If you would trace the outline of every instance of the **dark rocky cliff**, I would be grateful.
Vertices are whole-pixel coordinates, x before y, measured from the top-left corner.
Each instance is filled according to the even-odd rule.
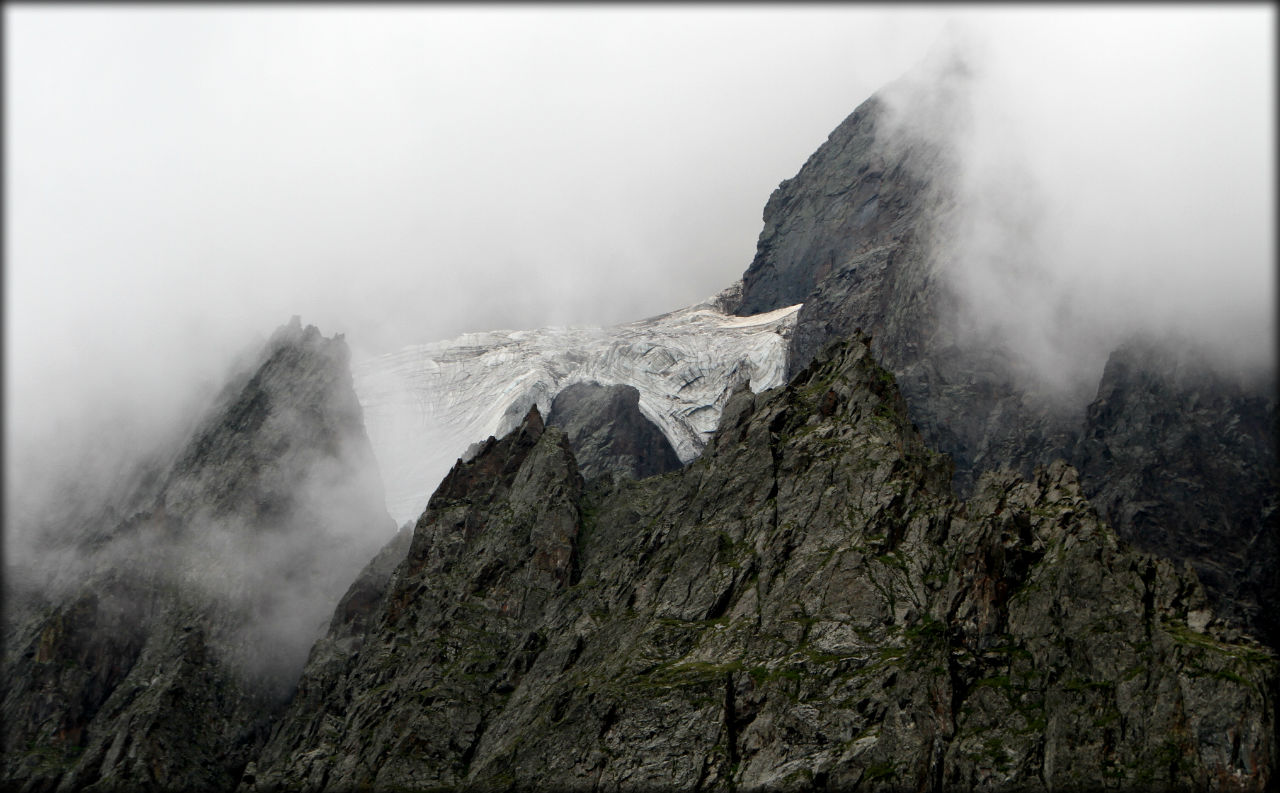
[[[561,390],[553,400],[547,419],[548,425],[560,427],[567,435],[582,474],[588,481],[607,473],[633,478],[643,478],[679,469],[682,465],[674,449],[658,427],[643,415],[639,407],[639,390],[629,385],[604,386],[597,383],[575,383]]]
[[[1280,473],[1276,458],[1276,411],[1265,386],[1247,386],[1239,378],[1223,372],[1188,340],[1171,344],[1145,340],[1128,343],[1111,354],[1072,456],[1081,470],[1082,484],[1102,513],[1143,547],[1170,558],[1191,560],[1209,591],[1219,593],[1218,608],[1243,625],[1252,626],[1274,643],[1280,635],[1280,618],[1273,604],[1280,589],[1280,517],[1277,513]]]
[[[780,390],[736,394],[703,457],[681,471],[639,481],[605,481],[586,491],[565,436],[531,413],[519,429],[454,468],[419,521],[406,551],[403,536],[352,590],[304,673],[298,695],[244,781],[243,790],[476,789],[521,785],[559,789],[898,789],[1265,788],[1274,777],[1276,662],[1262,646],[1227,639],[1191,571],[1128,549],[1097,516],[1065,463],[1039,470],[1031,482],[1008,473],[985,476],[967,503],[952,495],[950,462],[922,444],[889,373],[877,366],[864,338],[832,349]]]
[[[393,530],[349,375],[345,345],[295,321],[277,331],[256,363],[228,386],[215,408],[163,469],[142,478],[135,493],[121,500],[133,508],[126,520],[71,528],[51,562],[71,571],[76,579],[52,588],[26,587],[41,599],[6,604],[5,691],[2,699],[5,789],[46,790],[229,789],[262,742],[270,718],[288,700],[309,648],[320,634],[342,591]]]
[[[949,219],[957,201],[958,153],[943,130],[912,126],[910,117],[927,118],[939,128],[964,117],[968,72],[963,60],[939,59],[929,76],[911,75],[860,105],[830,136],[794,178],[784,181],[769,199],[755,258],[746,272],[738,313],[751,314],[803,302],[790,347],[790,371],[800,371],[823,345],[860,329],[872,335],[876,358],[893,372],[926,443],[954,458],[959,492],[972,493],[982,472],[1008,468],[1029,477],[1036,467],[1062,458],[1082,468],[1085,491],[1126,540],[1179,562],[1189,561],[1205,581],[1214,604],[1272,643],[1280,642],[1280,625],[1265,606],[1280,596],[1274,572],[1280,566],[1274,498],[1277,475],[1275,386],[1245,388],[1214,371],[1212,361],[1185,354],[1189,344],[1136,344],[1116,352],[1088,409],[1090,383],[1076,396],[1051,395],[1037,385],[1001,341],[962,334],[962,304],[947,276],[957,254],[948,245]]]

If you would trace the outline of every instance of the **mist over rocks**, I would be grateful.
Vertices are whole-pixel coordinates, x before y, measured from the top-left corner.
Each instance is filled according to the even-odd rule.
[[[971,494],[983,472],[1009,468],[1029,478],[1036,468],[1062,458],[1081,467],[1084,490],[1124,537],[1141,548],[1192,563],[1204,582],[1215,607],[1234,616],[1242,627],[1277,642],[1277,624],[1263,605],[1280,597],[1274,570],[1280,565],[1274,493],[1277,480],[1275,370],[1246,363],[1255,353],[1223,354],[1230,328],[1173,333],[1159,327],[1149,309],[1134,308],[1135,324],[1086,322],[1089,297],[1065,291],[1051,276],[1042,238],[1050,224],[1039,205],[1035,181],[1013,151],[1004,157],[970,139],[983,112],[982,53],[962,38],[943,41],[919,67],[861,104],[791,179],[785,180],[768,200],[756,256],[744,276],[739,313],[765,311],[794,300],[803,302],[788,349],[788,372],[802,369],[820,347],[860,329],[872,335],[875,355],[895,376],[926,443],[953,457],[958,491]]]
[[[1191,560],[1219,610],[1274,642],[1280,635],[1280,620],[1274,606],[1280,587],[1280,519],[1280,465],[1277,460],[1277,417],[1274,385],[1243,380],[1237,372],[1227,371],[1193,339],[1137,338],[1116,349],[1109,358],[1071,458],[1080,466],[1082,484],[1104,516],[1129,541],[1168,558]]]
[[[1071,426],[1083,413],[1083,404],[1071,405],[1055,394],[1036,395],[1035,373],[998,338],[979,338],[966,331],[967,314],[955,281],[956,260],[946,242],[960,196],[957,185],[962,169],[961,150],[923,121],[962,119],[972,77],[962,50],[940,45],[933,58],[864,102],[836,128],[795,177],[784,181],[769,199],[755,259],[744,274],[740,314],[768,310],[794,298],[803,302],[788,349],[788,372],[800,371],[825,344],[861,329],[872,336],[877,357],[895,373],[926,441],[956,460],[956,486],[970,493],[980,471],[1006,465],[1029,476],[1035,467],[1061,457],[1072,442]]]
[[[270,717],[289,699],[305,657],[357,572],[394,531],[352,386],[346,345],[295,319],[274,333],[254,363],[229,383],[213,407],[162,471],[151,471],[123,501],[130,509],[120,521],[103,514],[96,525],[70,528],[73,542],[42,562],[75,579],[5,606],[4,777],[8,786],[24,789],[229,789],[262,740]]]
[[[66,510],[24,517],[23,564],[5,578],[3,784],[25,790],[686,789],[735,790],[1268,790],[1276,786],[1278,533],[1275,368],[1259,367],[1256,300],[1226,313],[1255,245],[1244,225],[1177,224],[1180,197],[1134,201],[1096,140],[1074,194],[1090,198],[1065,220],[1057,177],[996,110],[998,47],[949,38],[916,69],[861,104],[769,199],[755,257],[740,282],[702,303],[625,325],[469,333],[351,365],[346,344],[294,319],[257,350],[195,422],[133,467],[110,446],[86,471],[119,466],[66,494]],[[1208,251],[1229,286],[1188,291],[1187,266]],[[534,295],[579,285],[521,264],[519,281]],[[1115,124],[1116,147],[1138,162],[1165,140],[1133,138]],[[1109,272],[1160,274],[1136,291]],[[1233,203],[1246,216],[1256,203],[1244,178]],[[1070,92],[1053,100],[1070,108],[1098,106]],[[1202,117],[1218,106],[1209,90],[1195,106]]]

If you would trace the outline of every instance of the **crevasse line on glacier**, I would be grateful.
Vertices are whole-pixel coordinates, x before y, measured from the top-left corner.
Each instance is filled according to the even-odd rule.
[[[611,327],[552,327],[529,330],[466,333],[451,340],[411,346],[358,363],[354,368],[356,390],[365,415],[366,427],[384,475],[389,510],[398,523],[417,518],[442,477],[472,443],[512,430],[534,403],[545,417],[557,392],[577,382],[634,386],[639,392],[639,410],[660,428],[684,463],[696,458],[716,427],[725,402],[740,382],[757,392],[784,383],[787,344],[800,305],[748,317],[737,317],[722,310],[733,287],[704,302],[662,315]]]

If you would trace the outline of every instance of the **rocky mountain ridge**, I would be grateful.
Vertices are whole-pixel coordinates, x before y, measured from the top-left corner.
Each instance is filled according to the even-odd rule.
[[[6,662],[18,685],[6,691],[6,782],[22,790],[136,788],[276,790],[564,788],[853,789],[1266,789],[1274,780],[1276,656],[1215,616],[1193,571],[1127,548],[1086,501],[1073,468],[1058,462],[1026,480],[1011,471],[984,475],[967,502],[953,494],[953,463],[923,443],[891,373],[875,364],[870,337],[832,346],[782,388],[733,392],[705,452],[690,466],[649,478],[583,477],[566,432],[545,425],[535,404],[510,435],[490,439],[446,477],[415,526],[395,534],[339,600],[295,687],[245,675],[226,650],[245,649],[242,611],[205,591],[172,593],[170,559],[142,557],[139,569],[103,564],[80,598],[18,632],[29,639]],[[313,329],[274,350],[194,440],[162,495],[177,531],[190,513],[246,517],[245,526],[288,513],[286,466],[243,465],[295,433],[328,456],[341,447],[329,434],[263,408],[299,379],[311,419],[353,415],[353,394],[316,377],[308,344],[329,348]],[[141,619],[127,608],[140,600],[152,605]]]
[[[1114,351],[1093,396],[1065,405],[1032,388],[1014,355],[961,333],[962,302],[947,278],[946,222],[958,199],[955,153],[901,117],[892,92],[869,98],[769,200],[757,254],[741,283],[709,302],[617,328],[493,332],[403,351],[350,370],[345,345],[295,321],[281,330],[179,449],[130,481],[113,514],[71,527],[51,565],[74,561],[64,587],[46,592],[32,575],[5,605],[4,785],[21,790],[667,789],[778,790],[1268,789],[1276,785],[1278,668],[1274,651],[1277,536],[1274,394],[1235,382],[1189,345],[1135,341]],[[964,66],[955,62],[937,83],[898,86],[942,116],[963,111]],[[384,504],[415,521],[396,533]],[[394,484],[384,501],[377,464]]]
[[[703,456],[683,470],[639,481],[617,480],[587,491],[564,434],[544,426],[534,407],[518,429],[454,468],[409,537],[401,535],[352,590],[304,673],[299,693],[244,782],[243,790],[492,789],[518,784],[535,789],[1070,789],[1105,785],[1129,789],[1265,789],[1274,775],[1276,660],[1258,644],[1226,641],[1192,572],[1125,548],[1089,506],[1070,467],[1059,462],[1027,482],[1012,474],[987,475],[967,503],[951,495],[951,463],[922,444],[889,373],[876,365],[864,336],[829,351],[782,389],[736,393]]]
[[[1280,517],[1274,496],[1278,484],[1276,374],[1247,384],[1218,369],[1192,338],[1134,339],[1116,349],[1095,388],[1084,382],[1068,396],[1046,390],[1000,338],[983,338],[965,330],[967,308],[954,277],[966,265],[955,243],[961,157],[946,126],[962,125],[970,86],[964,59],[953,53],[868,99],[837,127],[794,177],[783,182],[769,199],[755,257],[745,274],[737,313],[750,314],[802,302],[788,351],[789,372],[801,370],[822,346],[860,329],[872,335],[876,358],[893,372],[927,444],[953,457],[960,493],[971,493],[983,472],[1010,468],[1029,478],[1036,467],[1064,459],[1081,469],[1086,494],[1104,511],[1122,537],[1141,548],[1193,564],[1216,607],[1273,644],[1280,641],[1280,623],[1269,605],[1280,596],[1275,570],[1280,568]],[[1002,255],[1014,260],[1026,255],[1012,234]],[[932,127],[910,123],[931,118]]]

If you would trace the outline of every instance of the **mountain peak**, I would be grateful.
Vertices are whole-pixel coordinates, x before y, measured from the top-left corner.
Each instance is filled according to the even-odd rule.
[[[94,541],[77,548],[85,573],[62,602],[5,631],[17,648],[4,700],[5,787],[82,789],[90,785],[116,789],[232,789],[261,736],[252,733],[289,695],[308,652],[345,588],[393,529],[341,344],[295,319],[275,332],[253,366],[235,377],[168,466],[134,503],[136,512],[102,529]],[[31,744],[48,748],[39,758],[6,751]],[[181,701],[183,718],[175,718],[171,703]]]

